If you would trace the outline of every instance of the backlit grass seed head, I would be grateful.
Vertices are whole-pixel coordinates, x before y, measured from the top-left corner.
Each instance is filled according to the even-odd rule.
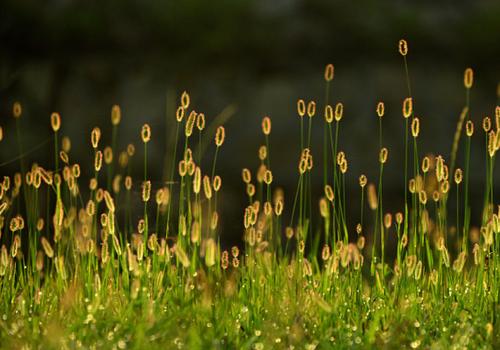
[[[131,157],[135,154],[135,146],[132,144],[128,144],[127,147],[127,154],[130,158]]]
[[[98,188],[100,189],[97,189],[96,194],[96,199],[97,203],[100,203],[104,198],[104,192],[102,188]]]
[[[440,190],[442,194],[447,194],[449,190],[449,181],[447,180],[443,180],[445,181],[442,181],[440,186]]]
[[[473,83],[473,72],[472,68],[467,68],[464,73],[464,84],[465,88],[469,89],[472,87]]]
[[[196,125],[198,130],[201,131],[205,128],[205,115],[203,113],[199,113],[197,116]]]
[[[488,134],[488,144],[487,149],[488,147],[488,153],[490,157],[490,158],[494,156],[496,151],[496,134],[494,131],[490,131]]]
[[[392,214],[390,213],[386,213],[384,217],[384,226],[387,230],[388,229],[392,226]]]
[[[486,116],[488,117],[483,118],[482,125],[483,129],[487,134],[490,131],[491,127],[491,121],[490,117]]]
[[[120,192],[121,181],[122,179],[122,175],[118,174],[113,178],[112,184],[112,188],[114,193],[117,194]]]
[[[97,189],[98,183],[96,178],[91,178],[89,181],[89,188],[91,191],[95,191]]]
[[[319,202],[320,215],[324,218],[325,218],[329,217],[329,213],[328,204],[327,200],[323,197],[322,197]]]
[[[110,212],[115,212],[115,207],[113,197],[112,199],[111,195],[108,191],[104,191],[104,198],[106,206]]]
[[[305,115],[306,111],[306,107],[305,103],[303,99],[299,99],[297,102],[297,112],[300,117],[303,117]]]
[[[55,112],[53,113],[52,113],[50,118],[51,122],[51,126],[54,132],[56,132],[60,129],[61,123],[61,119],[59,113]]]
[[[401,225],[403,222],[403,214],[401,212],[397,212],[395,215],[395,217],[397,225]]]
[[[60,159],[64,162],[62,163],[68,164],[69,162],[69,158],[66,152],[62,151],[60,151],[59,154]]]
[[[213,181],[213,188],[215,192],[218,192],[220,190],[222,183],[221,177],[219,175],[215,175]]]
[[[271,171],[270,170],[266,170],[266,172],[264,174],[264,182],[268,185],[270,185],[271,184],[273,180],[273,176]]]
[[[251,173],[249,169],[247,168],[243,168],[242,171],[242,179],[244,183],[249,184],[251,181]]]
[[[331,105],[327,105],[325,106],[324,117],[326,122],[331,124],[334,118],[334,114],[333,109]]]
[[[95,171],[99,172],[102,166],[102,162],[103,156],[102,152],[100,150],[95,153],[94,167]]]
[[[385,106],[383,102],[378,102],[376,109],[376,112],[379,118],[383,117],[383,116],[385,112]]]
[[[105,164],[109,165],[110,164],[113,162],[113,152],[111,147],[107,146],[104,150],[104,160]]]
[[[333,80],[334,76],[334,68],[333,64],[327,64],[325,68],[324,77],[325,81],[329,82]]]
[[[455,182],[457,185],[461,183],[463,178],[463,173],[462,169],[458,168],[455,171],[454,178]]]
[[[444,179],[444,171],[445,173],[444,166],[444,160],[442,156],[437,156],[435,160],[436,164],[436,170],[435,168],[436,173],[436,177],[439,183],[440,182]]]
[[[255,186],[253,184],[249,183],[248,183],[246,187],[246,192],[249,197],[253,197],[255,194]]]
[[[259,147],[259,158],[262,162],[263,161],[267,158],[267,147],[264,145],[263,145]]]
[[[148,181],[144,181],[142,185],[142,201],[144,202],[148,202],[150,198],[151,187],[151,183],[148,179]]]
[[[205,244],[205,263],[207,267],[210,267],[215,265],[216,259],[216,244],[213,238],[208,238]]]
[[[97,127],[96,127],[92,130],[91,135],[91,143],[93,148],[96,149],[97,149],[100,140],[101,134],[101,130]]]
[[[326,186],[325,184],[324,190],[326,198],[331,202],[333,202],[334,198],[334,194],[333,190],[331,186],[327,184]]]
[[[4,140],[3,139],[3,129],[0,125],[0,141]]]
[[[186,176],[188,169],[187,164],[185,160],[181,160],[178,167],[179,175],[182,177]]]
[[[408,97],[404,99],[403,103],[403,107],[402,109],[404,118],[406,119],[410,117],[412,115],[413,111],[413,102],[411,97]]]
[[[308,117],[312,118],[315,115],[316,111],[316,103],[314,101],[310,101],[307,105],[307,113]]]
[[[379,161],[381,164],[385,164],[387,160],[388,154],[388,149],[384,147],[384,148],[381,149],[379,155]]]
[[[283,201],[284,200],[280,199],[276,201],[274,210],[276,215],[277,216],[281,216],[281,215],[283,211],[284,206]]]
[[[188,118],[185,125],[185,135],[186,137],[190,137],[192,134],[193,130],[197,117],[197,113],[194,111],[192,111],[188,117]]]
[[[399,52],[402,56],[406,56],[408,52],[408,45],[405,39],[400,39],[398,44],[398,48]]]
[[[339,102],[339,103],[336,104],[335,109],[335,120],[339,123],[343,116],[343,104]]]
[[[22,178],[21,173],[17,172],[16,174],[15,172],[14,179],[14,187],[19,189],[22,184]]]
[[[427,192],[426,194],[425,190],[421,190],[419,193],[419,200],[422,205],[425,205],[427,202]]]
[[[343,151],[339,151],[337,154],[336,159],[337,165],[341,166],[340,165],[345,159],[345,153]]]
[[[470,120],[469,119],[466,123],[466,134],[469,138],[470,137],[473,135],[474,129],[474,125],[472,121]]]
[[[414,178],[413,178],[409,180],[409,189],[410,193],[414,194],[416,191],[416,182]]]
[[[356,232],[358,235],[362,233],[363,228],[361,224],[362,223],[358,223],[356,226]]]
[[[414,117],[411,124],[411,129],[412,135],[414,138],[418,137],[420,129],[420,124],[419,119],[418,117]]]
[[[179,106],[176,111],[176,121],[180,123],[184,117],[185,113],[185,109],[181,106]]]
[[[210,180],[209,176],[205,175],[203,178],[203,187],[205,196],[207,199],[211,199],[212,195],[212,189]]]
[[[192,243],[196,244],[199,243],[201,235],[201,229],[200,225],[198,221],[194,221],[191,226],[191,233],[190,238]]]
[[[111,119],[112,125],[116,126],[117,125],[120,123],[121,119],[121,110],[119,106],[117,105],[113,105],[111,111]]]
[[[498,131],[500,128],[500,106],[496,106],[495,110],[495,114],[496,128]]]
[[[182,91],[184,92],[181,95],[181,106],[185,109],[187,109],[189,107],[190,103],[190,96],[186,91]]]
[[[130,191],[132,187],[132,178],[130,176],[126,176],[125,179],[124,183],[125,185],[126,190]]]
[[[430,167],[430,158],[427,156],[425,156],[422,161],[422,165],[421,167],[424,174],[428,172]]]
[[[371,210],[376,210],[378,206],[378,200],[375,185],[371,183],[368,186],[368,200],[369,206]]]
[[[62,139],[62,150],[67,153],[69,153],[71,149],[71,141],[69,137],[68,136],[64,136]]]
[[[199,194],[201,187],[201,169],[197,166],[195,170],[193,182],[193,191],[195,194]]]
[[[361,176],[360,174],[359,180],[359,184],[361,188],[364,188],[366,186],[367,182],[367,178],[363,173]]]
[[[45,237],[41,237],[41,241],[42,247],[46,256],[50,258],[53,258],[54,254],[54,252],[51,245],[48,240]]]
[[[217,147],[219,147],[224,143],[225,137],[225,130],[223,126],[219,126],[217,129],[215,137],[215,143]]]
[[[219,216],[217,211],[214,211],[211,218],[210,225],[211,230],[214,231],[216,230],[218,226]]]
[[[20,117],[22,114],[22,107],[20,103],[20,102],[15,101],[13,105],[13,115],[15,119],[20,118]]]
[[[151,129],[149,125],[147,123],[143,125],[141,131],[141,138],[143,142],[143,143],[147,143],[150,141],[151,135]]]
[[[271,131],[271,119],[267,116],[265,116],[262,121],[262,131],[264,135],[270,135]]]

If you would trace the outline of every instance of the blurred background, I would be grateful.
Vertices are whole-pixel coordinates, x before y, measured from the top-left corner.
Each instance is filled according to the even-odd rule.
[[[16,172],[18,151],[11,103],[18,100],[23,104],[22,133],[27,162],[35,161],[49,168],[54,165],[49,116],[56,110],[62,115],[61,134],[69,136],[72,142],[70,158],[83,164],[91,164],[90,130],[97,125],[103,130],[103,146],[111,142],[110,110],[113,103],[122,106],[122,117],[118,137],[119,151],[132,141],[138,148],[133,167],[136,175],[141,176],[140,126],[147,121],[152,127],[148,172],[158,188],[170,163],[164,164],[165,156],[172,145],[172,132],[175,126],[173,114],[183,90],[190,92],[192,109],[206,114],[208,124],[219,116],[226,126],[226,142],[221,150],[217,170],[223,179],[221,210],[222,235],[228,244],[239,241],[243,231],[242,218],[246,200],[240,173],[243,167],[258,168],[258,147],[265,142],[259,124],[264,115],[270,115],[273,123],[270,144],[274,183],[285,188],[286,206],[290,210],[298,176],[299,142],[299,121],[296,111],[297,98],[315,99],[321,112],[325,96],[324,67],[328,62],[336,65],[330,101],[344,103],[339,149],[346,151],[348,162],[348,204],[353,230],[358,220],[359,206],[358,176],[364,172],[372,182],[378,179],[378,155],[376,102],[385,101],[384,144],[390,150],[384,185],[384,201],[389,211],[401,210],[403,201],[403,121],[400,104],[407,95],[402,57],[397,52],[397,41],[405,37],[409,44],[408,60],[416,114],[421,118],[420,155],[431,152],[449,157],[455,127],[465,100],[463,73],[466,67],[474,67],[475,78],[471,96],[471,115],[476,124],[473,146],[472,180],[473,216],[479,217],[484,185],[484,137],[479,131],[482,118],[487,115],[494,116],[500,71],[500,2],[483,0],[465,1],[376,1],[224,0],[220,1],[72,0],[2,0],[0,7],[0,124],[4,129],[4,139],[0,145],[0,176]],[[314,153],[319,165],[322,134],[322,112],[314,118]],[[205,166],[211,164],[215,146],[209,144],[204,161]],[[317,193],[322,194],[321,170],[316,169]],[[83,175],[92,175],[90,165]],[[457,164],[463,166],[462,155]]]

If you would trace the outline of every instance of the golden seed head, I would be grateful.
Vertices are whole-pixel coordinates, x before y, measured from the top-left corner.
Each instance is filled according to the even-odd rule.
[[[360,236],[357,241],[357,245],[358,249],[362,250],[363,248],[364,250],[366,240],[364,236]]]
[[[343,115],[343,104],[339,102],[339,103],[336,104],[335,109],[335,120],[338,122],[342,119]]]
[[[434,202],[438,202],[440,198],[440,194],[439,191],[435,190],[436,191],[433,191],[432,197]]]
[[[104,160],[107,165],[111,164],[113,160],[113,152],[111,147],[110,146],[106,146],[104,150]]]
[[[190,137],[192,134],[193,130],[197,117],[197,113],[194,111],[192,111],[188,117],[185,127],[185,135],[186,137]]]
[[[217,129],[215,137],[215,143],[217,147],[219,147],[224,143],[225,137],[225,129],[223,126],[219,126]]]
[[[102,166],[102,161],[103,155],[101,151],[99,149],[95,154],[95,161],[94,163],[95,171],[99,172]]]
[[[408,52],[408,47],[407,43],[405,39],[400,39],[398,45],[399,52],[402,56],[406,56]]]
[[[222,182],[221,177],[219,175],[215,175],[213,181],[213,188],[215,192],[218,192],[220,190]]]
[[[125,186],[126,190],[128,190],[129,191],[132,187],[132,180],[131,176],[126,176],[125,179]]]
[[[44,227],[44,220],[43,218],[39,218],[37,221],[36,227],[38,231],[42,231]]]
[[[91,178],[89,182],[89,188],[91,191],[95,191],[97,189],[98,183],[96,178]]]
[[[271,119],[267,116],[265,116],[262,121],[262,131],[266,136],[270,134],[271,132]]]
[[[325,184],[324,190],[326,198],[331,202],[333,202],[334,198],[334,194],[333,190],[331,186],[327,184],[326,186]]]
[[[211,199],[212,195],[212,189],[210,180],[209,176],[205,175],[203,178],[203,187],[205,196],[207,199]]]
[[[200,167],[197,166],[195,170],[193,182],[193,191],[196,195],[197,194],[200,192],[201,188],[201,171]]]
[[[121,110],[119,106],[117,105],[113,105],[111,111],[111,119],[112,125],[116,126],[117,125],[120,123],[121,119]]]
[[[331,123],[333,121],[334,117],[333,109],[331,105],[326,105],[325,108],[324,116],[325,120],[327,123]]]
[[[142,201],[144,202],[148,202],[150,198],[151,187],[151,183],[148,179],[148,181],[144,181],[142,185]]]
[[[62,151],[60,151],[59,154],[60,159],[64,162],[62,163],[68,164],[69,162],[69,158],[66,152]]]
[[[383,117],[383,116],[385,112],[385,106],[383,102],[378,102],[376,109],[376,112],[377,114],[380,118]]]
[[[184,159],[186,163],[190,163],[193,160],[192,151],[190,148],[186,148],[186,149],[184,153]]]
[[[461,183],[463,178],[463,173],[462,169],[458,168],[455,171],[454,178],[455,182],[457,185]]]
[[[390,213],[386,213],[384,217],[384,226],[387,230],[388,229],[392,226],[392,214]]]
[[[488,134],[488,152],[490,157],[492,157],[495,155],[496,151],[496,134],[494,131],[490,131]]]
[[[3,139],[3,129],[0,125],[0,141],[4,140]]]
[[[325,244],[322,249],[322,259],[323,261],[327,261],[330,257],[330,247],[326,244]]]
[[[395,216],[396,220],[396,223],[399,225],[401,225],[403,221],[403,214],[401,212],[397,212]]]
[[[267,147],[265,145],[261,145],[263,146],[260,146],[259,151],[259,158],[262,162],[263,161],[267,158]]]
[[[41,237],[41,242],[45,255],[50,258],[53,258],[54,254],[54,252],[51,245],[48,240],[44,237]]]
[[[210,267],[216,264],[216,244],[213,238],[208,238],[205,244],[205,263],[207,267]]]
[[[13,105],[13,114],[14,118],[20,118],[20,117],[22,114],[22,107],[20,103],[20,102],[15,101]]]
[[[371,183],[368,186],[368,202],[371,210],[376,210],[378,206],[378,200],[375,185]]]
[[[409,180],[409,189],[410,193],[414,194],[416,191],[416,182],[414,178],[413,178]]]
[[[60,129],[61,123],[61,119],[59,113],[55,112],[51,114],[51,125],[54,132],[56,132]]]
[[[99,141],[101,136],[101,132],[100,128],[96,127],[92,130],[91,135],[91,143],[93,148],[96,149],[98,148]]]
[[[388,149],[384,147],[384,148],[381,149],[379,155],[379,160],[381,164],[382,164],[386,163],[388,155]]]
[[[309,117],[313,117],[315,115],[316,109],[316,103],[314,101],[310,101],[307,106],[307,114]]]
[[[430,165],[430,158],[427,156],[425,156],[422,161],[422,165],[421,167],[424,174],[428,172]]]
[[[284,200],[280,199],[276,201],[275,206],[275,212],[276,216],[280,216],[282,213],[284,206],[283,201]]]
[[[141,131],[141,136],[143,143],[147,143],[150,141],[151,135],[151,129],[149,125],[147,123],[143,125]]]
[[[88,216],[92,217],[95,213],[95,205],[94,201],[90,200],[87,203],[86,208],[86,212]]]
[[[255,186],[253,184],[249,183],[248,182],[246,189],[247,194],[249,197],[253,197],[255,194]]]
[[[185,113],[185,109],[181,106],[179,106],[176,111],[176,121],[180,123],[184,117]]]
[[[244,183],[249,184],[251,181],[251,173],[249,169],[245,168],[242,171],[242,178]]]
[[[201,229],[200,225],[198,221],[194,221],[192,225],[191,226],[191,242],[195,244],[196,244],[199,242],[201,234]]]
[[[487,134],[490,131],[491,127],[491,121],[490,117],[487,116],[483,118],[482,125],[483,129]]]
[[[441,186],[440,187],[441,193],[445,194],[448,193],[449,189],[449,181],[447,180],[443,180],[445,181],[441,182]]]
[[[333,64],[327,64],[325,68],[325,70],[324,77],[325,81],[329,82],[333,80],[334,76],[334,68]]]
[[[320,215],[324,218],[330,217],[329,216],[328,203],[326,199],[323,197],[322,197],[319,202]]]
[[[127,154],[130,158],[131,157],[135,154],[135,146],[132,144],[128,144],[127,149]]]
[[[472,68],[467,68],[464,73],[464,86],[468,89],[470,89],[472,87],[473,83],[473,72]]]
[[[474,129],[474,125],[472,121],[470,120],[469,119],[466,123],[466,133],[468,137],[471,137],[473,135]]]
[[[202,131],[205,127],[205,115],[203,113],[199,113],[197,117],[196,125],[199,131]]]
[[[305,115],[306,111],[306,107],[305,103],[303,99],[299,99],[297,102],[297,111],[299,116],[302,117]]]
[[[107,207],[110,212],[114,212],[115,210],[114,200],[113,199],[108,191],[104,191],[104,197],[105,203]]]
[[[181,96],[181,104],[184,109],[187,109],[189,107],[190,103],[190,98],[189,94],[185,91],[184,90]]]
[[[361,224],[359,222],[356,226],[356,232],[358,235],[362,233],[362,229],[363,229]]]
[[[188,168],[187,164],[185,160],[181,160],[178,167],[179,175],[182,177],[186,176]]]
[[[359,186],[360,184],[361,188],[364,188],[366,186],[367,182],[367,178],[363,173],[361,176],[360,174],[359,181]]]
[[[270,185],[271,184],[273,180],[273,176],[271,171],[270,170],[266,170],[264,174],[264,182],[268,185]]]
[[[421,190],[419,193],[419,200],[421,204],[425,205],[427,202],[427,192],[426,194],[425,190]]]
[[[497,130],[500,129],[500,106],[496,106],[495,111],[496,128]]]
[[[412,115],[413,111],[413,105],[412,98],[410,97],[408,97],[404,99],[403,106],[403,110],[402,108],[404,118],[408,118]]]
[[[418,137],[420,129],[419,117],[418,119],[418,117],[414,117],[411,124],[411,129],[412,135],[414,138]]]
[[[267,201],[264,204],[264,212],[265,216],[270,216],[272,214],[273,210],[273,208],[271,202]]]

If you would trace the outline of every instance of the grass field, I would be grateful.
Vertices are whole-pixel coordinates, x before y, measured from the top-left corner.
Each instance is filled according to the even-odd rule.
[[[482,125],[474,125],[469,112],[473,73],[469,67],[464,73],[464,105],[455,130],[448,130],[454,141],[449,154],[432,156],[419,153],[420,121],[412,99],[407,44],[403,39],[397,44],[408,91],[400,110],[401,134],[405,149],[388,150],[383,143],[385,105],[381,101],[372,110],[379,127],[373,146],[379,149],[379,177],[371,179],[362,174],[349,174],[348,155],[341,151],[339,136],[343,118],[343,104],[329,100],[334,74],[333,64],[325,67],[325,97],[315,101],[298,100],[296,121],[302,130],[293,140],[297,147],[296,192],[288,194],[286,204],[282,190],[274,180],[270,143],[272,124],[269,116],[262,119],[262,145],[258,151],[259,169],[242,169],[242,195],[249,200],[241,219],[242,244],[225,250],[220,238],[218,194],[225,188],[216,164],[224,159],[225,127],[211,124],[202,113],[195,112],[188,93],[182,93],[176,115],[176,148],[171,156],[173,170],[164,186],[148,176],[148,149],[156,134],[147,124],[137,131],[136,144],[119,151],[115,146],[120,132],[121,112],[118,106],[112,107],[110,145],[102,145],[100,128],[92,129],[87,147],[94,158],[94,164],[79,164],[71,158],[71,141],[59,132],[64,119],[56,112],[47,120],[53,131],[52,164],[27,164],[21,155],[18,173],[3,177],[0,188],[0,349],[100,348],[237,349],[423,348],[440,349],[456,348],[491,349],[500,347],[499,303],[500,291],[500,203],[494,189],[495,156],[500,147],[500,107],[492,108],[490,117],[483,118]],[[400,171],[401,184],[405,183],[404,202],[397,213],[384,211],[384,166],[391,161],[391,152],[405,152]],[[484,143],[485,172],[482,217],[471,218],[471,192],[479,189],[469,187],[471,142]],[[16,130],[0,130],[0,137],[16,135],[19,150],[12,150],[13,158],[23,154],[22,105],[15,101],[12,112]],[[322,129],[321,152],[312,153],[312,125]],[[143,177],[132,179],[131,158],[141,157]],[[347,176],[359,177],[359,188],[346,188]],[[201,153],[202,139],[214,139],[206,154]],[[323,184],[312,183],[312,172],[322,173]],[[359,216],[347,219],[346,214],[353,207],[359,208]],[[361,203],[348,200],[354,191],[361,194]],[[212,160],[208,168],[200,169],[201,158]],[[319,189],[324,189],[318,204],[314,199]]]

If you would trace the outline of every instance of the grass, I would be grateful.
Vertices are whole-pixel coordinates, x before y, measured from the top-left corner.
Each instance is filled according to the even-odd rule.
[[[121,119],[120,107],[111,108],[112,146],[102,147],[99,127],[91,131],[93,169],[71,161],[70,140],[60,136],[61,117],[56,113],[51,116],[54,139],[54,168],[25,164],[22,155],[19,159],[20,170],[11,177],[5,176],[0,186],[0,343],[2,348],[145,348],[239,348],[243,349],[416,348],[494,348],[499,346],[500,248],[500,206],[495,201],[493,170],[500,143],[500,107],[496,106],[494,122],[490,118],[475,132],[469,113],[473,71],[467,68],[464,78],[466,101],[455,131],[449,166],[444,156],[419,155],[420,120],[415,116],[407,58],[408,43],[401,41],[398,48],[403,59],[408,95],[403,98],[401,120],[404,144],[404,202],[397,214],[384,211],[384,165],[392,160],[383,135],[384,105],[381,101],[374,110],[374,118],[378,118],[379,177],[371,180],[359,175],[361,203],[350,203],[345,178],[349,176],[348,157],[340,148],[339,136],[343,113],[343,104],[329,105],[334,76],[332,64],[325,68],[325,103],[299,100],[297,106],[300,146],[296,192],[290,196],[294,201],[285,205],[284,195],[275,185],[270,160],[271,118],[262,119],[263,143],[259,151],[260,166],[254,174],[248,169],[241,171],[248,203],[243,215],[244,243],[224,251],[219,238],[218,194],[222,189],[222,179],[217,173],[217,160],[224,156],[225,127],[205,126],[205,116],[192,110],[188,93],[182,94],[177,112],[172,171],[165,187],[154,188],[148,174],[148,144],[154,141],[154,132],[146,123],[139,132],[143,148],[143,178],[136,182],[131,177],[131,157],[138,157],[134,144],[114,157]],[[469,185],[471,139],[484,139],[486,169],[483,207],[479,227],[471,227]],[[312,127],[323,127],[322,155],[312,154]],[[211,165],[202,170],[202,140],[213,137]],[[19,151],[23,155],[21,132],[22,106],[16,102],[13,107]],[[317,186],[312,183],[312,171],[321,171],[324,194],[317,205],[312,202]],[[133,198],[144,202],[140,218],[133,216]],[[347,218],[347,208],[360,205],[359,217]],[[324,121],[315,123],[319,109],[324,110]],[[88,187],[80,178],[82,172],[91,177]],[[464,169],[459,168],[458,153],[463,151]],[[11,130],[0,129],[0,139]],[[450,199],[457,211],[448,208]],[[291,221],[283,219],[286,211]],[[353,230],[348,223],[357,222]]]

